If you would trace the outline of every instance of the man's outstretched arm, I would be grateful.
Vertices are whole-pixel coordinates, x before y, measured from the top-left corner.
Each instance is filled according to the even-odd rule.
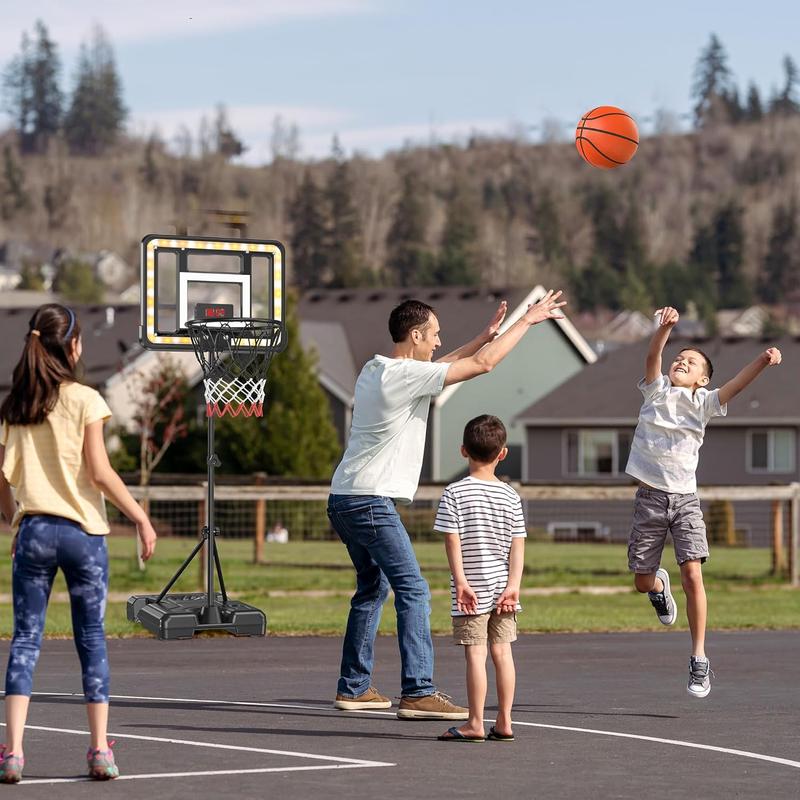
[[[742,370],[733,378],[722,386],[719,390],[719,401],[722,406],[731,400],[756,378],[766,367],[780,364],[782,357],[780,351],[772,346],[762,353]]]
[[[558,301],[562,293],[551,290],[537,303],[529,307],[525,314],[505,332],[484,346],[473,355],[458,360],[450,364],[445,381],[445,386],[464,381],[488,372],[508,355],[519,342],[531,326],[548,319],[563,319],[558,309],[566,305],[566,301]]]
[[[476,337],[455,350],[437,359],[437,363],[451,363],[463,358],[469,357],[473,355],[485,345],[494,340],[497,336],[500,328],[507,312],[507,302],[503,300],[492,318],[484,330]]]

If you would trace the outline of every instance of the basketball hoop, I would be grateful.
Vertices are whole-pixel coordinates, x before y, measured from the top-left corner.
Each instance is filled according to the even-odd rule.
[[[226,317],[215,319],[195,319],[187,321],[186,325],[193,348],[204,374],[206,413],[207,417],[238,416],[262,416],[267,374],[272,357],[280,348],[283,335],[283,324],[277,320],[237,317]]]

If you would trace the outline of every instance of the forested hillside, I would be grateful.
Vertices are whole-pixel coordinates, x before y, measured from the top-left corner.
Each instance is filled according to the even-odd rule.
[[[0,240],[39,242],[73,253],[113,249],[135,266],[142,235],[183,226],[198,234],[209,231],[209,208],[248,212],[250,236],[277,238],[288,244],[291,281],[300,287],[388,284],[565,284],[580,307],[648,308],[667,300],[682,306],[692,299],[700,309],[747,306],[755,300],[771,304],[800,298],[800,242],[797,193],[800,186],[800,124],[797,70],[789,57],[784,60],[785,87],[763,103],[753,85],[741,104],[720,44],[714,37],[698,61],[693,132],[645,136],[631,164],[612,171],[595,170],[581,161],[571,141],[536,144],[523,140],[472,138],[468,143],[399,149],[379,160],[343,155],[334,139],[330,159],[310,163],[297,158],[296,131],[279,125],[273,130],[274,160],[259,169],[234,163],[242,148],[221,107],[203,131],[168,144],[153,136],[146,140],[131,138],[121,126],[122,102],[100,105],[106,129],[79,128],[86,112],[62,96],[63,114],[45,126],[29,109],[0,139]],[[107,79],[114,59],[99,33],[84,64],[93,99],[105,92],[118,99],[119,84]],[[22,54],[5,72],[5,96],[27,79]],[[26,285],[36,281],[37,264],[26,264]]]

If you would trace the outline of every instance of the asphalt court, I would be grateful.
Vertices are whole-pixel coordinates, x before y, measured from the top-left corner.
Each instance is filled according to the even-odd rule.
[[[339,712],[331,709],[341,642],[336,638],[284,637],[257,639],[207,638],[177,642],[136,639],[109,641],[113,693],[110,725],[123,778],[111,784],[89,785],[81,778],[88,739],[77,658],[71,641],[46,641],[38,667],[26,741],[25,780],[16,790],[29,797],[78,798],[101,791],[115,797],[211,798],[227,792],[239,798],[445,798],[458,796],[562,798],[638,798],[655,790],[672,798],[800,798],[800,631],[716,633],[708,638],[715,678],[711,696],[698,702],[685,693],[688,635],[666,631],[660,633],[522,636],[514,648],[518,677],[514,743],[444,744],[435,740],[448,723],[399,721],[389,712]],[[446,638],[436,638],[436,678],[441,689],[464,702],[463,652]],[[375,686],[390,697],[398,693],[399,660],[395,638],[378,639]],[[490,689],[486,718],[491,719],[494,694]],[[8,642],[0,647],[4,659]]]

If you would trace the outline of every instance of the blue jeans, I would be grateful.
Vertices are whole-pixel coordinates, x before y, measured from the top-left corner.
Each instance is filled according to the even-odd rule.
[[[419,697],[429,695],[435,691],[433,680],[434,653],[430,629],[430,593],[428,585],[422,575],[408,535],[391,499],[377,496],[329,495],[328,515],[334,529],[346,547],[356,571],[356,590],[353,596],[344,641],[340,676],[337,689],[338,693],[350,697],[357,697],[370,687],[374,660],[374,645],[383,606],[390,588],[394,591],[401,665],[401,695]]]
[[[108,556],[105,536],[88,534],[75,522],[59,517],[43,515],[24,516],[20,525],[13,565],[14,632],[9,655],[5,688],[6,695],[31,695],[33,672],[38,661],[48,602],[54,579],[59,566],[64,573],[70,597],[74,638],[81,664],[85,701],[91,703],[107,703],[109,695],[109,671],[104,630],[104,619],[108,582]]]

